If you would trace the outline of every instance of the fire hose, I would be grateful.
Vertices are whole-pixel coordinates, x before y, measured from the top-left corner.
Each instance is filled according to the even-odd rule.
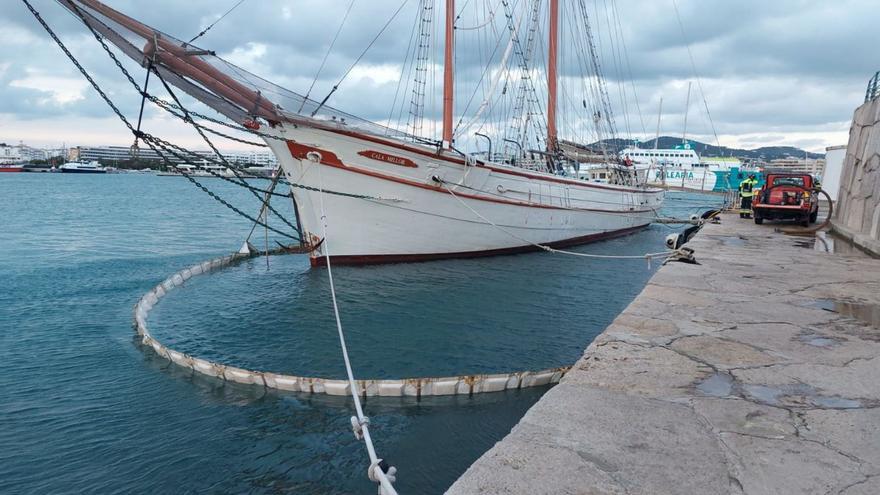
[[[829,194],[822,189],[816,189],[815,192],[823,194],[828,201],[829,206],[829,210],[825,220],[821,224],[810,227],[778,227],[776,231],[789,235],[804,235],[813,234],[827,227],[830,223],[833,212],[833,201]]]

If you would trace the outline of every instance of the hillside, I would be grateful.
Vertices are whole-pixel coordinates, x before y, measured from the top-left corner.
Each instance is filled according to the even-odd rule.
[[[692,147],[703,157],[734,156],[740,158],[745,158],[767,160],[789,157],[803,158],[805,154],[810,158],[824,158],[824,154],[807,152],[798,148],[790,146],[774,146],[762,147],[751,150],[715,146],[693,140],[688,140]],[[681,137],[661,136],[657,148],[672,148],[681,144]],[[631,145],[631,141],[619,139],[604,140],[605,145],[610,148],[619,150]],[[654,147],[654,138],[639,144],[640,148],[649,149]],[[594,143],[590,146],[598,146],[599,143]]]

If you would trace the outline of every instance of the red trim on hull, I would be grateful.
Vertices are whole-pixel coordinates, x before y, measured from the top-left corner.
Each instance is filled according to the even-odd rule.
[[[16,172],[22,172],[24,168],[18,167],[6,167],[0,166],[0,172],[11,172],[9,173]]]
[[[315,152],[321,155],[321,164],[388,181],[404,184],[410,186],[446,194],[451,193],[444,188],[397,177],[390,176],[376,171],[346,165],[332,152],[288,140],[288,148],[293,157],[301,160],[308,159],[308,153]],[[652,209],[632,210],[614,210],[566,207],[560,207],[482,196],[457,191],[454,196],[482,201],[526,207],[570,211],[581,211],[618,214],[651,213]]]
[[[515,254],[538,251],[542,249],[531,245],[521,246],[480,251],[456,252],[450,253],[410,254],[371,255],[354,255],[330,256],[331,262],[337,265],[362,265],[419,262],[447,259],[473,258]],[[639,226],[577,237],[545,244],[551,247],[556,248],[575,246],[632,234],[646,228],[649,224]],[[310,264],[314,267],[326,265],[326,257],[313,254],[310,258]]]
[[[295,124],[348,136],[358,139],[403,150],[441,160],[466,166],[463,159],[387,140],[369,135],[341,129],[337,129],[301,120],[297,121],[290,120]],[[484,163],[476,163],[476,167],[489,169],[493,171],[505,174],[552,182],[561,183],[583,187],[613,191],[634,192],[648,192],[647,190],[639,189],[610,187],[595,183],[590,183],[586,181],[561,178],[547,174],[534,174],[523,171],[510,170],[506,168],[499,167]]]

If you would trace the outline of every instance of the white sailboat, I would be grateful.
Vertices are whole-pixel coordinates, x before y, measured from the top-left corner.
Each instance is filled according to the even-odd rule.
[[[305,241],[311,246],[312,264],[323,263],[322,215],[326,217],[332,229],[332,259],[342,263],[374,263],[492,255],[583,243],[631,233],[650,224],[663,200],[662,189],[633,185],[600,184],[559,175],[556,119],[559,0],[549,0],[546,148],[541,171],[479,159],[458,152],[453,145],[454,53],[455,1],[446,1],[442,140],[435,142],[350,116],[261,79],[205,51],[168,36],[95,0],[62,0],[63,4],[126,53],[171,83],[241,125],[260,134],[276,156],[287,179],[296,186],[293,191]]]

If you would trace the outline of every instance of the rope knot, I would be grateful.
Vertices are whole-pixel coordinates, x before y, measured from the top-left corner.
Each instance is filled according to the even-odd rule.
[[[376,472],[377,468],[383,473],[390,483],[394,483],[396,480],[396,475],[397,469],[393,466],[389,466],[387,462],[383,459],[377,459],[376,462],[372,463],[368,469],[368,478],[375,483],[380,483],[380,479],[378,473]]]
[[[363,420],[359,420],[356,416],[351,416],[351,422],[354,435],[357,440],[363,440],[363,427],[369,425],[370,421],[368,417],[364,417]]]

